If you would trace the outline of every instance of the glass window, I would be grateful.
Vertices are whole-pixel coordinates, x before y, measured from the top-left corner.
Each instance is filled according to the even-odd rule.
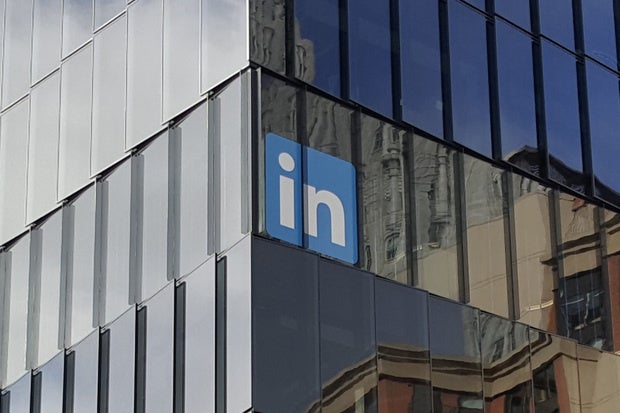
[[[74,358],[74,382],[73,397],[72,404],[74,413],[92,413],[97,405],[98,386],[99,354],[99,330],[91,334],[72,349],[71,354]],[[128,348],[127,351],[133,350],[133,348]]]
[[[443,137],[443,105],[441,75],[441,57],[439,33],[439,19],[438,2],[423,0],[400,0],[400,39],[402,98],[402,115],[404,120],[438,137]]]
[[[192,360],[185,364],[185,413],[201,413],[205,411],[215,411],[215,273],[215,259],[210,259],[186,279],[185,337],[185,360]],[[261,384],[255,381],[255,387]],[[259,359],[255,359],[256,364]]]
[[[430,323],[430,345],[432,361],[432,378],[434,406],[434,411],[449,411],[456,404],[459,410],[471,412],[484,412],[483,387],[480,348],[480,337],[478,329],[478,310],[432,296],[429,299]]]
[[[319,266],[320,353],[322,392],[322,412],[329,413],[356,409],[368,413],[377,412],[377,402],[376,389],[377,383],[374,320],[374,276],[321,259]]]
[[[291,140],[298,141],[299,137],[297,133],[297,89],[279,80],[262,73],[261,78],[261,116],[262,136],[263,140],[267,133],[271,132]],[[309,107],[313,107],[311,103]]]
[[[60,113],[60,73],[56,73],[48,78],[32,89],[31,94],[30,111],[28,165],[27,223],[30,223],[56,207],[57,198],[59,129]]]
[[[495,9],[496,13],[527,30],[530,31],[530,5],[528,1],[500,0],[495,0]]]
[[[486,162],[464,155],[464,172],[466,213],[468,266],[470,302],[473,306],[508,318],[508,294],[506,248],[505,243],[505,230],[506,216],[505,201],[506,189],[502,170],[493,167]]]
[[[202,15],[201,36],[201,92],[207,91],[248,65],[247,56],[249,33],[248,35],[247,8],[246,0],[235,0],[223,2],[216,0],[202,0],[201,11]]]
[[[504,159],[530,172],[538,174],[539,170],[537,143],[536,114],[532,54],[532,39],[505,23],[497,20],[496,27],[498,75],[502,155]],[[511,4],[516,3],[511,0]]]
[[[125,147],[125,134],[126,68],[127,23],[124,15],[96,35],[94,39],[93,107],[92,126],[91,175],[95,175],[112,164],[123,156]]]
[[[300,36],[296,43],[295,63],[296,71],[295,76],[300,79],[316,86],[335,96],[340,96],[340,44],[339,40],[340,32],[340,13],[338,0],[296,0],[294,7],[295,12],[296,36]]]
[[[130,148],[157,132],[161,127],[162,93],[162,33],[163,11],[161,0],[142,0],[132,3],[128,8],[128,42],[127,65],[127,128],[126,147]]]
[[[63,413],[63,393],[65,357],[64,350],[51,359],[45,366],[40,368],[37,374],[41,375],[41,384],[40,409],[35,411],[42,413]]]
[[[617,391],[620,386],[620,358],[616,355],[603,352],[587,346],[577,345],[579,377],[579,386],[581,399],[582,411],[600,412],[609,411],[613,411],[620,403],[620,392]]]
[[[249,0],[250,37],[252,40],[250,43],[250,60],[279,73],[284,74],[285,68],[285,17],[286,11],[284,2],[267,2],[260,0]]]
[[[582,1],[582,9],[585,49],[586,54],[616,70],[617,67],[616,37],[614,19],[614,0],[600,0],[598,1]]]
[[[582,161],[577,83],[576,62],[575,57],[546,41],[542,41],[545,107],[547,134],[551,168],[555,170],[553,178],[560,181],[563,177],[582,170]],[[573,187],[575,183],[569,180],[568,184]]]
[[[3,330],[2,371],[5,377],[0,377],[3,387],[14,382],[26,372],[26,348],[30,267],[30,235],[22,237],[9,251],[3,253],[6,269],[3,292],[4,292]]]
[[[572,0],[548,0],[539,3],[541,33],[556,41],[565,47],[570,49],[574,49],[574,39],[573,16]]]
[[[87,184],[90,173],[91,131],[92,85],[92,46],[89,45],[65,61],[62,66],[61,87],[61,113],[59,159],[58,199],[61,200]]]
[[[146,358],[145,411],[152,413],[164,413],[172,411],[173,379],[174,315],[174,284],[173,282],[144,304],[147,310],[146,341]]]
[[[528,328],[522,324],[509,321],[484,312],[480,312],[480,329],[482,357],[484,377],[484,394],[486,411],[492,412],[496,410],[510,412],[520,412],[530,411],[532,396],[532,380],[530,360],[529,335]],[[505,406],[505,410],[500,410],[500,406]]]
[[[61,50],[62,1],[63,0],[34,0],[33,40],[32,45],[32,83],[36,82],[60,66]]]
[[[413,166],[413,179],[409,190],[415,194],[415,244],[413,254],[417,266],[415,285],[427,290],[452,299],[459,299],[457,236],[457,220],[456,211],[457,193],[455,189],[454,160],[455,154],[445,146],[415,135],[409,157]]]
[[[278,413],[300,413],[309,411],[320,401],[319,372],[318,284],[318,258],[314,255],[266,241],[257,239],[253,243],[253,294],[252,303],[253,307],[254,383],[254,406],[257,410]]]
[[[164,0],[163,53],[163,120],[167,121],[195,103],[200,97],[199,91],[200,87],[199,67],[200,61],[200,4],[198,0]]]
[[[617,133],[620,128],[620,103],[619,82],[617,76],[588,59],[586,62],[591,143],[593,169],[596,179],[597,194],[604,197],[611,191],[620,192],[620,183],[617,178],[617,171],[614,167],[617,157],[620,152],[620,142],[617,138]],[[607,199],[613,203],[616,199]]]
[[[364,256],[363,268],[376,274],[408,284],[407,239],[406,233],[407,215],[404,189],[406,184],[408,166],[405,162],[405,142],[407,137],[405,132],[376,119],[362,115],[361,122],[361,133],[362,163],[360,168],[363,194]]]
[[[32,20],[33,0],[8,0],[6,3],[5,16],[5,25],[3,67],[2,72],[3,76],[2,83],[2,107],[6,107],[22,96],[26,94],[30,85],[30,70],[32,43]]]
[[[108,412],[129,413],[133,413],[134,409],[135,334],[136,318],[136,310],[133,308],[126,312],[109,326],[110,337],[109,360],[109,374],[108,407]]]
[[[601,214],[601,225],[605,239],[605,247],[602,251],[606,254],[602,262],[604,266],[603,273],[607,273],[603,279],[605,284],[605,291],[609,291],[608,326],[614,326],[617,322],[620,311],[620,298],[612,291],[616,291],[620,281],[620,230],[620,215],[610,210],[604,210]],[[614,350],[618,349],[620,341],[620,331],[612,327],[612,329],[610,341],[614,343]]]
[[[391,53],[390,16],[389,2],[372,0],[348,0],[349,42],[350,94],[351,99],[378,112],[389,116],[393,114],[392,101]]]
[[[306,132],[309,147],[353,163],[351,143],[351,126],[353,111],[333,101],[308,92],[306,92]]]
[[[31,379],[31,374],[26,374],[18,381],[6,389],[2,393],[2,403],[3,413],[5,406],[7,407],[6,411],[10,413],[30,413]],[[8,403],[4,401],[8,399]]]
[[[63,32],[62,37],[63,41],[62,50],[62,58],[66,57],[77,48],[86,42],[92,37],[93,21],[93,0],[63,0]]]
[[[454,140],[487,156],[491,155],[490,110],[489,101],[489,86],[486,44],[486,21],[485,17],[455,0],[449,0],[450,49],[451,87],[452,97],[453,127]]]
[[[110,20],[115,16],[122,12],[125,8],[127,3],[129,3],[124,0],[94,0],[95,4],[94,5],[95,9],[94,12],[95,26],[95,30]]]
[[[431,372],[429,346],[428,304],[426,292],[377,279],[375,283],[377,353],[379,375],[378,398],[382,413],[430,412],[432,404],[430,377]]]
[[[28,136],[29,104],[28,100],[24,100],[3,114],[0,119],[1,125],[0,134],[2,138],[0,142],[0,180],[1,184],[0,197],[0,243],[5,242],[25,231],[26,211],[28,148]]]

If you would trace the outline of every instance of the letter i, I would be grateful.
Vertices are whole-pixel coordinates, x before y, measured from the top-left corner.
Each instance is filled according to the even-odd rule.
[[[280,221],[280,225],[288,228],[295,229],[295,184],[294,180],[286,176],[280,175]],[[295,167],[295,162],[292,156],[286,152],[282,152],[278,158],[279,163],[282,169],[287,172],[292,172]]]

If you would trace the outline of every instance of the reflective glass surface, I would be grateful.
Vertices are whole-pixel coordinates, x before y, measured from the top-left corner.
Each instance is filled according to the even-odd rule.
[[[364,206],[363,224],[364,228],[364,268],[376,274],[404,283],[408,283],[407,240],[406,232],[407,216],[404,188],[406,187],[407,158],[404,146],[407,136],[405,132],[383,122],[367,116],[361,116],[361,133],[362,163],[361,171],[362,202]]]
[[[19,234],[25,230],[26,213],[28,147],[28,134],[29,102],[26,98],[1,116],[0,138],[0,180],[3,184],[0,193],[0,243],[5,242]]]
[[[547,36],[566,47],[570,49],[574,49],[573,11],[572,0],[547,0],[543,2],[539,2],[539,9],[541,33]],[[587,3],[592,1],[585,1]]]
[[[351,99],[380,113],[387,115],[392,115],[391,64],[390,11],[388,2],[372,0],[348,0],[349,53],[350,83],[349,87]]]
[[[2,392],[2,399],[8,398],[9,401],[7,411],[10,413],[30,413],[31,378],[30,372],[25,375],[18,381]]]
[[[249,0],[250,40],[250,56],[251,60],[279,73],[284,73],[285,67],[285,3],[272,0],[267,1],[259,0]]]
[[[306,110],[306,131],[309,147],[353,163],[351,141],[352,118],[353,112],[352,110],[320,96],[308,92],[305,94]]]
[[[32,83],[36,82],[52,71],[60,66],[61,48],[62,5],[62,0],[34,0],[33,34],[32,49]]]
[[[121,12],[125,9],[128,2],[124,0],[95,0],[94,8],[95,29],[97,29],[102,25]]]
[[[299,250],[273,244],[256,238],[253,242],[253,317],[254,371],[253,375],[254,391],[254,405],[257,410],[278,413],[299,413],[311,411],[319,405],[320,396],[319,359],[318,296],[318,257]],[[272,261],[270,265],[263,264]]]
[[[62,37],[63,41],[62,50],[62,54],[63,58],[67,56],[92,37],[93,19],[93,0],[63,0],[63,32]]]
[[[92,124],[91,176],[96,174],[112,164],[123,156],[125,147],[125,112],[126,86],[127,22],[124,15],[96,35],[94,39],[93,105]]]
[[[361,274],[357,271],[322,259],[319,264],[320,359],[322,390],[322,413],[342,412],[356,408],[366,413],[377,412],[377,399],[376,392],[377,380],[375,346],[373,275]]]
[[[61,81],[61,121],[60,130],[58,200],[62,199],[77,190],[86,183],[90,174],[91,126],[92,86],[92,61],[93,53],[92,46],[88,45],[63,63]]]
[[[39,370],[37,374],[41,374],[41,390],[40,413],[63,413],[63,383],[65,359],[65,353],[63,351],[58,353],[55,357]]]
[[[538,159],[535,99],[532,54],[532,39],[505,23],[497,20],[496,27],[497,55],[502,154],[503,158],[533,173],[538,173]],[[526,2],[516,2],[509,0],[510,4],[520,4]],[[531,161],[532,154],[535,160]]]
[[[529,31],[530,28],[530,3],[527,1],[501,0],[495,0],[495,9],[496,13],[506,18]]]
[[[620,358],[616,355],[603,352],[586,346],[578,345],[577,349],[579,373],[579,385],[581,400],[581,413],[595,413],[609,411],[613,411],[620,403],[620,392],[617,391],[620,386]]]
[[[443,137],[443,101],[442,97],[438,2],[423,0],[400,0],[400,38],[402,97],[402,116],[404,120],[438,137]]]
[[[614,21],[614,0],[586,1],[581,4],[582,10],[585,47],[585,53],[616,70],[617,67],[616,35]]]
[[[116,320],[109,326],[110,338],[108,408],[108,412],[129,413],[134,413],[134,385],[135,339],[136,311],[132,308]]]
[[[60,73],[56,73],[32,89],[31,94],[30,110],[28,164],[28,185],[26,218],[28,223],[40,217],[55,207],[57,198],[58,166],[59,127],[60,115]]]
[[[506,192],[503,177],[504,172],[497,168],[492,167],[486,162],[464,155],[465,204],[466,212],[468,265],[470,304],[484,310],[508,317],[508,295],[506,249],[505,240],[506,207],[505,200]]]
[[[99,344],[99,330],[91,334],[72,349],[74,360],[74,397],[72,402],[74,413],[92,413],[93,407],[97,405],[98,366]]]
[[[2,75],[2,107],[5,107],[27,93],[30,82],[30,70],[32,43],[32,20],[33,0],[6,0],[5,17],[4,50]]]
[[[162,92],[162,49],[161,45],[162,33],[163,12],[161,0],[141,0],[131,4],[128,8],[127,95],[127,127],[126,148],[130,148],[153,134],[161,128]]]
[[[283,137],[296,141],[299,139],[297,132],[297,91],[294,87],[287,84],[282,81],[264,74],[261,74],[261,115],[262,137],[266,136],[267,133],[272,132]],[[309,108],[313,107],[311,102]]]
[[[338,40],[340,35],[339,18],[339,2],[335,0],[296,0],[294,5],[296,26],[295,30],[299,38],[297,42],[298,51],[295,55],[296,63],[296,77],[306,82],[314,85],[336,96],[340,95],[340,45]]]

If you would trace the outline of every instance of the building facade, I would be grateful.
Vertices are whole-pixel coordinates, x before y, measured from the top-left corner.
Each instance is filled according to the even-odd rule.
[[[0,413],[210,413],[592,412],[609,413],[620,410],[620,327],[620,182],[614,171],[615,155],[620,152],[620,8],[616,1],[552,0],[31,0],[1,0],[0,171]]]

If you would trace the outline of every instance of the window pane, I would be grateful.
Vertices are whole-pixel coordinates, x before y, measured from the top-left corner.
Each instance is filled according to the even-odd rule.
[[[29,104],[28,100],[24,100],[4,113],[0,119],[1,124],[0,135],[0,177],[1,188],[0,193],[0,243],[5,242],[25,231],[26,212],[28,148],[28,132]]]
[[[9,399],[7,412],[11,413],[30,413],[31,377],[32,376],[28,373],[17,382],[2,392],[2,399],[8,398]]]
[[[321,374],[323,403],[321,412],[328,413],[343,412],[349,409],[358,409],[366,413],[377,412],[377,398],[376,394],[377,378],[376,368],[373,276],[347,267],[321,260],[319,264],[320,347]],[[355,373],[355,380],[350,379]]]
[[[405,162],[404,146],[406,139],[406,133],[388,124],[367,116],[361,116],[361,134],[362,162],[360,170],[362,179],[364,240],[365,269],[379,275],[404,283],[408,282],[406,219],[405,195],[403,189],[406,185],[405,176],[407,169]]]
[[[143,140],[151,136],[161,128],[162,90],[162,32],[163,12],[161,0],[141,0],[131,4],[128,9],[128,42],[127,65],[127,148],[132,147]]]
[[[259,64],[279,73],[284,74],[285,68],[285,19],[286,7],[285,3],[267,2],[260,0],[249,0],[250,37],[252,40],[250,43],[250,59],[254,62]]]
[[[617,389],[620,388],[620,357],[614,354],[605,353],[586,346],[578,345],[577,347],[579,375],[579,384],[582,407],[582,411],[589,412],[595,412],[614,411],[620,403],[620,394]]]
[[[500,0],[495,0],[495,9],[496,13],[527,30],[530,30],[530,5],[528,1]]]
[[[602,221],[601,225],[603,232],[605,247],[602,251],[607,255],[603,257],[604,273],[607,272],[606,277],[602,278],[605,280],[605,290],[609,292],[609,309],[608,322],[612,329],[613,337],[609,340],[614,343],[614,351],[619,348],[620,338],[620,332],[613,327],[617,322],[620,311],[620,300],[613,292],[617,290],[620,280],[620,231],[618,231],[620,224],[620,215],[610,210],[605,209],[601,216]]]
[[[442,93],[440,51],[438,2],[423,0],[400,0],[400,29],[402,100],[402,115],[404,120],[438,137],[443,137]]]
[[[548,0],[539,3],[541,33],[570,49],[574,49],[573,9],[572,6],[572,0]],[[585,1],[587,3],[592,1]]]
[[[124,0],[94,0],[95,2],[94,7],[95,5],[94,19],[95,17],[95,29],[97,29],[108,21],[115,16],[124,10],[127,2]]]
[[[92,146],[91,175],[95,175],[118,160],[124,155],[125,143],[125,121],[126,63],[127,25],[126,18],[122,16],[95,36],[94,43],[93,103]]]
[[[585,49],[586,54],[615,69],[617,66],[617,61],[616,40],[614,18],[614,0],[600,0],[598,1],[582,1],[582,10],[584,31]]]
[[[430,339],[432,363],[432,378],[434,405],[434,411],[449,411],[457,402],[458,409],[470,412],[484,412],[484,407],[482,391],[482,374],[480,348],[480,338],[478,328],[478,310],[432,296],[429,299],[430,323]]]
[[[37,372],[41,375],[41,388],[40,413],[63,413],[63,383],[65,354],[63,350]]]
[[[110,336],[110,345],[108,411],[118,413],[133,413],[134,409],[134,384],[135,350],[135,335],[136,311],[132,308],[116,320],[109,326]]]
[[[296,77],[308,83],[315,85],[333,95],[340,96],[340,47],[339,4],[338,0],[295,0],[295,14],[296,32],[300,36],[296,46],[298,51],[295,55]]]
[[[91,127],[92,83],[92,46],[89,45],[63,63],[61,81],[61,118],[60,133],[59,166],[58,199],[61,200],[87,184],[90,173]]]
[[[93,0],[63,0],[63,36],[62,54],[63,58],[67,56],[77,48],[92,37],[93,15]]]
[[[349,0],[348,4],[350,89],[350,95],[351,99],[378,112],[390,116],[392,112],[392,99],[390,18],[389,2],[384,0]]]
[[[532,39],[506,24],[497,20],[496,27],[500,117],[501,130],[502,158],[532,173],[539,174],[539,166],[537,144],[536,115],[532,55]]]
[[[508,295],[505,235],[505,193],[503,171],[499,169],[492,167],[486,162],[464,155],[464,170],[467,236],[468,243],[467,248],[469,272],[469,280],[470,302],[473,306],[508,318]]]
[[[353,112],[352,110],[337,103],[306,91],[306,130],[309,147],[353,163],[351,143],[351,125]],[[296,137],[288,137],[292,139]]]
[[[92,413],[97,405],[98,366],[99,342],[99,331],[95,331],[89,336],[73,348],[74,362],[74,386],[73,413]]]
[[[253,242],[253,315],[254,372],[253,376],[254,390],[254,406],[257,410],[278,413],[300,413],[309,411],[320,401],[318,307],[318,261],[317,256],[255,238]]]
[[[36,82],[52,71],[60,66],[61,48],[62,0],[34,0],[34,7],[33,37],[32,62],[32,83]]]
[[[58,162],[59,129],[60,111],[60,73],[56,73],[32,89],[31,94],[30,119],[29,130],[30,132],[28,162],[27,223],[31,222],[53,209],[57,204]]]
[[[490,110],[489,103],[488,76],[486,42],[486,19],[480,14],[463,5],[455,0],[450,0],[449,5],[451,82],[454,140],[485,155],[491,156]]]
[[[456,199],[454,171],[454,153],[447,148],[427,139],[414,135],[412,149],[409,156],[412,160],[414,171],[413,184],[410,189],[415,195],[415,245],[413,249],[417,267],[417,276],[416,285],[424,289],[452,299],[459,299],[457,248],[457,234]]]
[[[2,91],[2,106],[6,107],[20,97],[26,94],[30,85],[30,70],[32,43],[32,20],[33,0],[6,0],[4,45]]]

